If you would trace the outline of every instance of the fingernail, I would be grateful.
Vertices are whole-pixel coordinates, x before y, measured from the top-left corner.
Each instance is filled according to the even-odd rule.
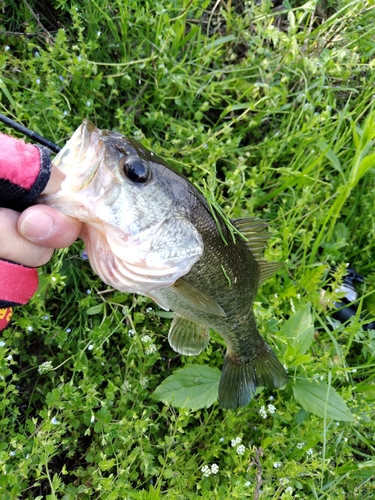
[[[26,216],[22,222],[20,227],[20,231],[23,236],[30,240],[35,241],[40,241],[46,239],[52,232],[55,225],[55,221],[51,216],[40,211],[41,212],[34,212]]]

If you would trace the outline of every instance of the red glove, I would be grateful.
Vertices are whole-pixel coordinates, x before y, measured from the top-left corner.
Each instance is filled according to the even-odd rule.
[[[49,179],[51,166],[48,149],[40,146],[34,146],[0,133],[0,207],[21,211],[33,204],[38,196],[44,189]],[[10,306],[24,304],[30,299],[37,289],[38,281],[36,269],[24,266],[10,261],[0,260],[0,330],[4,328],[10,320],[11,312]]]

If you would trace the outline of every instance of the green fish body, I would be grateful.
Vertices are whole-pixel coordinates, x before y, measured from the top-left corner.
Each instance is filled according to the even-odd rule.
[[[219,403],[221,407],[234,409],[247,404],[259,386],[279,388],[287,383],[287,373],[258,331],[253,312],[253,304],[258,288],[281,264],[262,261],[263,249],[267,240],[266,223],[252,218],[231,221],[238,232],[231,232],[220,216],[214,219],[208,202],[190,182],[174,171],[161,159],[134,141],[115,132],[99,130],[86,119],[56,158],[55,164],[66,176],[59,191],[41,198],[40,202],[48,204],[84,222],[83,238],[92,267],[105,282],[120,290],[144,294],[151,298],[160,306],[175,313],[168,338],[173,349],[182,354],[197,355],[208,345],[210,327],[225,339],[227,347],[219,388]]]

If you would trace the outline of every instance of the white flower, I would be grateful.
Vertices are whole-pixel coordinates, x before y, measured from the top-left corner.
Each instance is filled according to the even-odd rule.
[[[297,442],[297,446],[296,444],[297,449],[302,449],[305,445],[305,443],[303,442],[299,442],[298,444]]]
[[[57,417],[53,417],[51,420],[51,422],[54,426],[55,425],[59,424],[59,421],[55,418]]]
[[[285,493],[290,494],[292,494],[293,490],[294,489],[290,486],[286,488]]]
[[[92,415],[90,420],[92,424],[95,420],[95,417],[96,416]]]
[[[219,466],[218,465],[214,463],[214,464],[211,465],[211,473],[215,475],[216,474],[217,474],[219,470]]]
[[[10,49],[10,47],[9,46],[5,46],[5,51],[9,51]]]
[[[27,329],[30,333],[31,332],[33,331],[33,327],[32,326],[28,326]]]
[[[259,411],[259,413],[263,419],[266,419],[267,417],[267,413],[265,409],[265,406],[262,406]]]
[[[131,385],[127,380],[125,381],[124,382],[121,387],[124,394],[125,394],[131,389]]]
[[[245,446],[241,444],[241,445],[238,446],[236,452],[238,455],[242,455],[244,454],[246,450]]]
[[[7,360],[12,360],[13,358],[13,357],[11,354],[7,356],[6,359]]]
[[[201,470],[203,474],[203,476],[208,477],[210,476],[211,472],[211,470],[209,466],[205,465],[203,466],[202,466]]]
[[[90,351],[94,348],[93,344],[91,344],[86,348]]]
[[[17,453],[15,451],[11,451],[10,454],[10,456],[13,456]]]
[[[129,329],[128,332],[128,336],[133,336],[135,333],[134,329]]]
[[[86,105],[88,108],[91,104],[91,102],[89,101],[88,102],[87,100]]]
[[[289,479],[287,478],[280,478],[279,482],[281,483],[279,484],[285,485],[289,483]]]
[[[52,362],[50,361],[44,361],[38,368],[38,372],[39,374],[43,374],[48,372],[52,370],[53,368]]]
[[[145,350],[145,354],[149,355],[152,354],[156,353],[157,351],[157,349],[155,345],[154,344],[150,344]]]
[[[276,408],[273,404],[269,404],[267,408],[268,408],[269,413],[273,414],[274,413],[276,412]]]
[[[141,341],[145,343],[150,342],[152,342],[152,340],[150,336],[149,335],[145,335],[141,337]]]
[[[314,452],[312,448],[310,448],[306,451],[307,455],[310,455],[311,456]]]
[[[0,341],[0,347],[4,347],[5,346],[5,342],[4,341]]]
[[[97,37],[100,37],[101,33],[102,32],[98,30],[97,33]]]
[[[231,446],[234,447],[242,442],[242,438],[240,437],[236,437],[236,438],[231,440]]]
[[[273,465],[274,468],[280,468],[282,465],[282,463],[280,462],[274,462]]]

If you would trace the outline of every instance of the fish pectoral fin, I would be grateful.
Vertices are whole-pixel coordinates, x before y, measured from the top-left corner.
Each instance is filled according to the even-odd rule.
[[[282,262],[270,262],[263,260],[259,260],[258,263],[260,271],[259,286],[260,286],[277,271],[285,264]]]
[[[181,299],[188,303],[194,308],[199,310],[199,311],[223,317],[227,316],[222,308],[216,301],[193,285],[189,283],[183,278],[179,278],[171,287],[176,294],[180,296]]]
[[[209,328],[202,324],[175,313],[169,332],[168,339],[171,346],[177,353],[188,355],[197,355],[205,349],[208,344],[210,339]]]

